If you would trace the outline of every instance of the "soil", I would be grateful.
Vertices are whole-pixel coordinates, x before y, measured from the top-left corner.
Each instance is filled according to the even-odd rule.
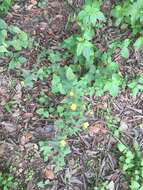
[[[125,131],[123,137],[126,143],[132,143],[136,138],[143,150],[143,128],[141,128],[143,121],[143,94],[139,93],[137,97],[133,98],[126,89],[122,90],[117,98],[112,98],[106,94],[102,98],[93,97],[93,99],[88,101],[92,102],[94,113],[88,115],[91,127],[98,125],[102,128],[106,129],[102,134],[83,133],[70,138],[69,142],[72,152],[66,159],[66,167],[57,175],[44,173],[53,171],[50,163],[44,162],[39,152],[39,141],[50,139],[54,136],[55,132],[52,120],[39,119],[35,113],[37,105],[35,100],[37,97],[37,91],[44,90],[50,96],[49,80],[42,83],[37,82],[33,89],[26,89],[22,87],[18,73],[5,70],[5,64],[1,64],[2,60],[0,60],[0,149],[0,170],[5,171],[14,167],[13,174],[20,182],[18,190],[38,190],[37,183],[45,179],[49,179],[51,186],[44,190],[92,190],[97,182],[96,175],[100,180],[114,181],[114,190],[128,189],[128,187],[118,165],[118,156],[114,153],[115,147],[115,140],[107,129],[106,123],[102,116],[100,110],[110,108],[112,109],[114,117],[117,118],[118,127],[122,127]],[[29,0],[25,1],[21,0],[15,2],[5,19],[10,24],[16,25],[25,31],[40,44],[41,47],[54,49],[58,49],[59,44],[67,37],[71,34],[78,31],[78,27],[73,19],[72,24],[66,28],[68,17],[71,14],[83,4],[79,1],[69,4],[64,0],[48,0],[48,4],[43,8],[37,7],[37,0]],[[142,56],[142,51],[136,52],[131,49],[131,54],[128,60],[121,59],[118,49],[114,53],[113,59],[117,61],[120,67],[121,74],[130,78],[136,76],[143,71]],[[109,18],[109,23],[97,33],[94,41],[95,45],[103,51],[107,49],[110,43],[116,39],[124,39],[130,35],[130,31],[126,31],[116,28]],[[40,50],[35,48],[23,52],[28,59],[28,63],[26,66],[29,70],[34,65]],[[4,105],[12,100],[12,109],[10,113],[5,111]],[[110,8],[112,1],[108,1],[102,8],[105,13]],[[51,100],[55,105],[59,100],[51,96]],[[33,171],[32,179],[28,181],[28,174]],[[42,64],[48,64],[47,60],[44,60]],[[14,79],[16,85],[12,84]],[[2,63],[6,63],[5,59]]]

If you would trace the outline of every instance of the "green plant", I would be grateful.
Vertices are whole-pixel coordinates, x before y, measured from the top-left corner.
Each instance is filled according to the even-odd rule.
[[[38,7],[43,8],[47,6],[48,4],[48,0],[38,0]]]
[[[0,188],[2,188],[4,190],[14,189],[13,190],[15,189],[16,190],[16,183],[14,183],[14,178],[11,176],[9,174],[0,172]]]
[[[109,190],[114,188],[114,182],[112,181],[108,182],[107,180],[106,182],[101,182],[103,183],[98,186],[99,187],[94,187],[94,190],[100,190],[98,189],[103,190]]]
[[[98,1],[94,1],[94,3],[89,4],[85,4],[84,8],[79,13],[77,17],[77,23],[79,24],[81,32],[80,35],[78,35],[72,36],[64,41],[63,47],[68,49],[74,56],[75,63],[76,62],[78,62],[83,65],[84,64],[86,64],[87,67],[89,67],[89,64],[93,64],[94,58],[94,47],[92,43],[92,39],[94,36],[94,27],[96,27],[96,24],[100,22],[104,22],[106,20],[103,14],[100,10],[100,5],[102,4]],[[85,59],[86,61],[83,60]]]
[[[30,167],[27,172],[26,170],[26,180],[25,178],[26,182],[27,182],[31,181],[33,177],[34,173],[34,172]]]
[[[40,108],[36,110],[37,111],[35,112],[44,118],[48,118],[49,116],[49,114],[48,109],[44,108]]]
[[[128,25],[128,26],[132,28],[133,32],[133,34],[135,34],[139,33],[143,34],[143,30],[142,29],[141,24],[143,20],[143,5],[142,0],[136,0],[138,1],[132,0],[128,0],[121,2],[121,4],[115,6],[113,10],[112,8],[112,15],[115,17],[116,21],[116,25],[118,26],[122,23],[124,23]]]
[[[119,126],[119,122],[117,118],[115,118],[112,116],[112,112],[109,110],[105,110],[104,116],[107,124],[107,126],[114,139],[116,140],[116,144],[119,152],[118,151],[118,155],[120,153],[119,159],[119,163],[121,170],[124,175],[126,179],[129,184],[131,190],[142,190],[143,188],[143,183],[142,185],[143,177],[143,165],[142,156],[143,156],[140,148],[137,142],[134,142],[133,145],[126,145],[126,144],[122,142],[122,130]]]
[[[143,189],[143,185],[142,180],[143,182],[143,167],[142,154],[138,144],[136,142],[134,145],[133,150],[132,150],[122,143],[118,143],[118,148],[122,155],[121,154],[120,160],[120,164],[127,179],[129,181],[131,190],[141,190]]]
[[[27,61],[25,57],[21,55],[20,56],[20,51],[24,49],[28,48],[31,42],[28,37],[27,33],[23,31],[19,28],[16,26],[12,26],[14,25],[9,26],[3,19],[0,19],[0,57],[5,58],[5,57],[9,58],[10,62],[9,63],[9,69],[14,69],[18,67],[22,64],[23,64]]]
[[[55,166],[55,172],[60,171],[65,164],[65,158],[70,152],[70,148],[66,140],[71,136],[82,130],[81,127],[84,123],[88,124],[85,127],[89,125],[85,117],[85,114],[87,107],[86,103],[84,99],[85,96],[92,96],[95,92],[99,96],[103,95],[105,92],[109,92],[111,96],[116,96],[122,83],[122,77],[119,72],[119,68],[117,63],[112,61],[112,56],[113,48],[110,46],[107,52],[103,53],[98,49],[94,46],[92,40],[96,32],[96,27],[102,26],[106,20],[103,14],[100,10],[101,1],[95,1],[93,2],[88,2],[79,13],[77,17],[77,22],[80,28],[80,33],[72,36],[67,39],[62,43],[62,47],[66,52],[66,54],[63,54],[57,51],[48,51],[48,54],[43,55],[48,57],[49,65],[47,68],[51,79],[51,92],[56,96],[62,95],[63,99],[59,102],[53,113],[50,113],[50,102],[45,94],[41,94],[41,96],[37,99],[40,105],[36,112],[43,117],[47,118],[51,117],[55,118],[54,125],[56,133],[54,138],[52,141],[40,142],[40,150],[43,156],[45,161],[52,161]],[[127,40],[120,45],[125,50],[127,49],[129,44],[128,40]],[[61,65],[65,61],[69,63],[65,65]],[[52,155],[55,157],[51,160]],[[36,75],[37,70],[34,74]]]
[[[4,105],[4,110],[9,113],[12,113],[13,106],[15,102],[16,101],[11,101],[13,100],[6,102]]]
[[[0,15],[2,15],[6,14],[9,9],[11,6],[13,2],[13,0],[0,0]]]
[[[43,141],[39,142],[40,148],[40,150],[42,153],[45,161],[47,161],[51,158],[53,154],[55,155],[53,159],[52,158],[52,162],[55,166],[54,170],[55,172],[59,172],[63,167],[65,164],[65,156],[69,154],[70,153],[70,149],[65,140],[63,139],[58,139],[58,136],[56,140],[55,138],[55,141]]]
[[[135,80],[134,78],[133,80],[128,82],[128,86],[131,91],[133,96],[136,96],[138,92],[142,92],[143,90],[143,75],[138,76]]]
[[[51,181],[49,180],[42,180],[38,182],[37,185],[40,190],[43,189],[45,189],[48,185],[48,188],[51,183]]]

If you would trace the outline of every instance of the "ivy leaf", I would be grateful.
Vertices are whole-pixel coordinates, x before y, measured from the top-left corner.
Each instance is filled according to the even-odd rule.
[[[74,75],[73,71],[71,67],[68,67],[66,71],[66,76],[68,80],[72,80],[75,79],[75,73]]]
[[[135,50],[139,50],[143,45],[143,37],[138,38],[135,42],[134,45]]]

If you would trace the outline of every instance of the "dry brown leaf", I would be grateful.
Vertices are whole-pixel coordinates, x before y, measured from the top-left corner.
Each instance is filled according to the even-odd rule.
[[[21,137],[20,141],[21,145],[25,145],[26,143],[30,141],[30,140],[33,136],[31,132],[29,132],[27,133]]]
[[[92,125],[89,129],[89,132],[92,137],[94,134],[98,134],[100,132],[100,128],[95,125],[93,127]]]
[[[93,136],[96,134],[103,133],[101,134],[106,134],[107,133],[107,129],[104,128],[102,124],[96,124],[92,126],[89,128],[89,133],[92,137]]]
[[[45,168],[43,172],[44,178],[49,179],[51,180],[55,178],[55,177],[54,173],[52,169]]]

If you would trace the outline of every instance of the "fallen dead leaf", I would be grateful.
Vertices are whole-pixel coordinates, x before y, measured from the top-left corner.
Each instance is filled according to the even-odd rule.
[[[29,132],[27,133],[21,137],[20,142],[21,145],[25,145],[26,143],[30,141],[30,140],[33,136],[31,132]]]
[[[48,168],[45,168],[43,172],[44,178],[52,180],[56,177],[55,176],[53,170]]]
[[[95,126],[91,126],[89,129],[89,132],[92,137],[94,134],[98,134],[100,132],[100,128],[98,126],[94,125]]]
[[[107,133],[107,129],[103,127],[103,125],[99,123],[100,124],[95,124],[90,127],[89,128],[89,133],[92,137],[93,136],[96,134],[100,134],[98,133],[105,134]]]

